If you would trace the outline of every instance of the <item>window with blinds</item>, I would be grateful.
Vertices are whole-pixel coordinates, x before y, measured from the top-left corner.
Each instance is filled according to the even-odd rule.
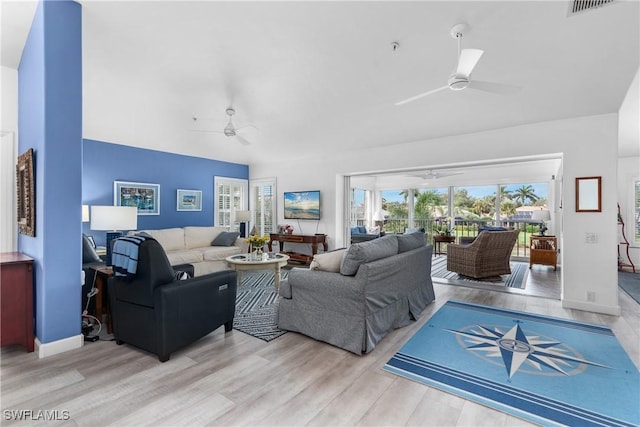
[[[634,185],[634,221],[633,225],[634,235],[634,239],[637,244],[640,244],[640,180],[635,180]]]
[[[251,185],[251,210],[253,215],[254,225],[256,229],[256,233],[260,235],[267,235],[275,230],[276,214],[276,182],[274,177],[269,179],[252,180]]]
[[[247,208],[248,181],[234,178],[218,177],[214,177],[214,198],[215,202],[214,217],[214,224],[217,226],[226,226],[235,231],[239,231],[239,224],[235,220],[233,212],[239,210],[246,210]]]

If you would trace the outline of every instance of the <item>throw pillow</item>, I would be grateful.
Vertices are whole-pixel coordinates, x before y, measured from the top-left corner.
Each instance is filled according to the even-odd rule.
[[[356,274],[361,264],[373,261],[398,254],[398,238],[394,235],[389,235],[365,242],[354,244],[350,246],[343,258],[340,270],[341,275],[352,276]]]
[[[366,228],[367,234],[373,234],[378,235],[380,232],[380,227],[378,226],[374,226],[372,227],[368,227]]]
[[[100,262],[102,261],[96,252],[90,240],[87,235],[83,234],[82,237],[82,244],[83,264],[96,262]]]
[[[421,232],[417,232],[408,234],[397,235],[398,243],[398,253],[403,253],[426,245],[426,235]]]
[[[184,271],[175,271],[174,280],[178,280],[178,281],[182,280],[186,280],[190,278],[191,278],[188,272]]]
[[[347,249],[343,248],[332,251],[324,253],[314,255],[313,259],[310,265],[310,270],[315,270],[338,273],[340,269],[343,257]]]
[[[211,246],[232,246],[241,233],[238,232],[229,232],[223,231],[211,242]]]

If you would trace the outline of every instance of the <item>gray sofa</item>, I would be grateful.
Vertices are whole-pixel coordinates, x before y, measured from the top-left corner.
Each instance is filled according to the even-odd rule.
[[[290,271],[287,280],[281,282],[278,313],[278,327],[284,330],[295,331],[334,345],[357,354],[368,353],[392,329],[405,326],[419,317],[425,307],[435,299],[431,276],[432,246],[426,244],[424,232],[402,235],[390,235],[366,242],[355,244],[345,251],[339,264],[339,271],[329,271],[295,268]]]

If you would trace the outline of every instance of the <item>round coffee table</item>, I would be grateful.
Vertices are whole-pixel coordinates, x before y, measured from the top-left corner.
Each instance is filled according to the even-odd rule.
[[[242,279],[242,271],[262,270],[273,269],[274,271],[274,281],[276,293],[279,289],[281,267],[286,266],[289,259],[288,255],[277,253],[264,253],[262,257],[258,257],[254,254],[240,254],[227,257],[225,260],[229,266],[237,271],[238,287],[241,283]]]

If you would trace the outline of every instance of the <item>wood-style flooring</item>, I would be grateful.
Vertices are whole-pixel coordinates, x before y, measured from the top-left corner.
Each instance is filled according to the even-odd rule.
[[[118,346],[112,341],[102,340],[63,354],[41,359],[19,347],[3,348],[1,354],[1,391],[2,425],[134,426],[191,425],[348,426],[352,425],[399,426],[512,426],[531,425],[522,420],[464,399],[383,371],[382,366],[447,300],[452,299],[607,325],[612,329],[636,365],[640,367],[640,306],[624,292],[619,292],[622,316],[610,316],[562,308],[559,300],[435,284],[437,300],[424,311],[420,320],[387,335],[369,355],[359,356],[295,333],[288,333],[268,343],[235,330],[227,334],[220,328],[188,348],[173,354],[167,363],[159,363],[156,357],[128,345]],[[8,419],[8,410],[31,410],[68,411],[69,419],[60,421],[18,422]]]

